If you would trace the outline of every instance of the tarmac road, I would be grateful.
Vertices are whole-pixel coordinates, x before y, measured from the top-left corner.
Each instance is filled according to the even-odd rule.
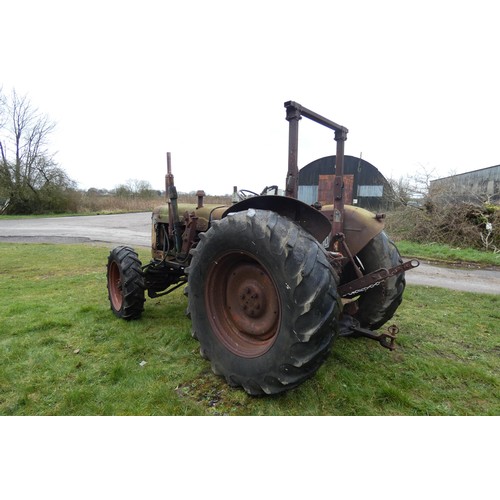
[[[151,212],[142,213],[86,216],[22,219],[14,220],[0,220],[0,242],[65,243],[89,243],[93,242],[110,243],[112,247],[122,244],[132,246],[150,246],[151,236]]]
[[[126,214],[25,219],[11,220],[0,220],[0,242],[53,243],[99,243],[108,244],[110,248],[121,244],[138,247],[140,246],[149,247],[151,235],[151,213],[146,213]],[[431,265],[422,261],[420,266],[406,273],[407,283],[428,286],[432,286],[464,291],[494,294],[500,294],[500,271],[485,269],[461,269]]]

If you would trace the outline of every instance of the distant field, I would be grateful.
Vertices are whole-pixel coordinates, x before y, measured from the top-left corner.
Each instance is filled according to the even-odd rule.
[[[498,415],[500,411],[500,379],[498,370],[500,309],[500,297],[409,286],[394,321],[400,329],[397,350],[391,353],[370,340],[338,339],[329,357],[316,376],[291,392],[276,397],[252,398],[241,390],[231,388],[211,372],[209,364],[198,355],[198,343],[190,337],[190,321],[185,317],[186,300],[181,290],[161,299],[147,300],[143,319],[131,322],[118,321],[110,312],[106,294],[105,264],[108,251],[105,247],[85,245],[0,244],[0,415],[400,415]],[[147,261],[148,252],[141,256]]]

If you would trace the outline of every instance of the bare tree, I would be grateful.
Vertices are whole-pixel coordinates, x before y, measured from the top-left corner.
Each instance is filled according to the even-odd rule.
[[[128,179],[126,183],[116,186],[114,190],[116,195],[125,198],[129,197],[133,198],[137,197],[142,198],[146,198],[151,197],[157,195],[157,191],[153,190],[150,182],[144,180],[132,179]]]
[[[392,202],[395,207],[400,206],[409,206],[422,209],[427,200],[430,191],[431,181],[435,176],[435,169],[430,169],[420,164],[419,167],[412,173],[398,179],[389,178],[387,180],[392,189],[387,194],[387,201]]]
[[[388,182],[392,189],[384,193],[386,197],[388,202],[391,202],[397,206],[401,204],[402,205],[407,206],[412,199],[412,190],[410,181],[409,177],[400,177],[399,179],[395,179],[391,178],[387,179]]]
[[[59,196],[66,189],[74,188],[74,184],[62,169],[58,166],[48,148],[48,138],[54,129],[55,125],[47,116],[42,114],[34,107],[26,96],[19,96],[14,90],[9,98],[0,92],[0,194],[10,199],[9,210],[14,213],[25,213],[41,211],[50,207],[50,197]]]

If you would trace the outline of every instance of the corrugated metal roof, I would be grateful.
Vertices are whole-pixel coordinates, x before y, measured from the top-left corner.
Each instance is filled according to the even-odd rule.
[[[500,165],[499,165],[478,169],[471,171],[440,178],[430,181],[431,183],[446,180],[458,178],[464,176],[466,177],[479,175],[482,177],[486,176],[490,179],[495,180],[500,180]]]
[[[352,185],[352,193],[353,197],[352,202],[364,208],[373,209],[383,208],[391,197],[392,189],[388,182],[376,167],[361,158],[346,155],[344,158],[344,172],[345,176],[352,176],[353,180]],[[302,168],[299,172],[299,199],[307,203],[311,204],[318,201],[320,176],[335,175],[335,166],[336,156],[332,155],[315,160]],[[387,194],[387,199],[381,198]]]

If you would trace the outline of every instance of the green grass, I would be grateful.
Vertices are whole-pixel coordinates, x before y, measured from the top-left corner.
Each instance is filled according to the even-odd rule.
[[[397,241],[396,244],[401,254],[409,258],[415,258],[426,259],[438,262],[454,263],[459,264],[477,264],[483,266],[500,266],[500,253],[496,254],[490,251],[483,251],[470,248],[462,248],[452,247],[448,245],[433,243],[422,244],[404,240],[402,241]]]
[[[0,244],[0,415],[401,415],[499,415],[500,409],[499,353],[500,296],[463,293],[424,287],[407,287],[405,298],[394,319],[400,330],[397,350],[391,353],[370,340],[341,338],[336,341],[331,354],[315,376],[293,391],[275,397],[253,398],[241,390],[231,388],[211,372],[209,363],[200,357],[197,343],[190,335],[190,321],[185,317],[186,299],[180,290],[166,297],[147,301],[142,319],[128,323],[112,316],[107,300],[105,270],[108,248],[102,246],[30,244]],[[148,251],[140,251],[143,262],[148,260]]]

